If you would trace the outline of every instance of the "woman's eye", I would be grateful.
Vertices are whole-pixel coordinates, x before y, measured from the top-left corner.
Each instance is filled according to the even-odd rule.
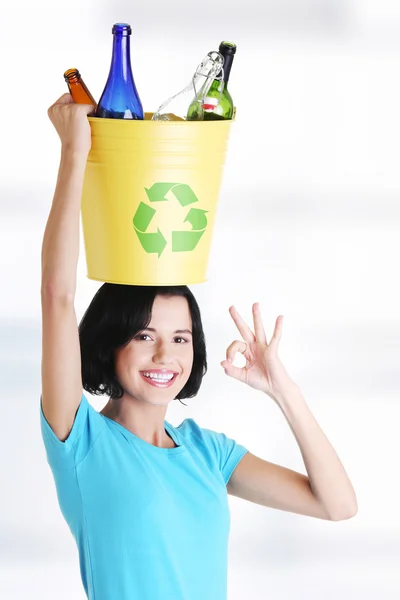
[[[145,338],[151,339],[149,335],[147,334],[138,334],[135,339],[146,341]]]
[[[186,343],[188,340],[184,338],[180,337],[173,338],[175,339],[175,342],[180,343]]]

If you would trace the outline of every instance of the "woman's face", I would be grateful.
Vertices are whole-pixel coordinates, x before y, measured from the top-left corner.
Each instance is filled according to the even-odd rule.
[[[187,299],[181,296],[156,296],[153,305],[151,319],[147,329],[141,331],[131,340],[129,344],[117,351],[115,364],[116,376],[124,391],[139,400],[154,404],[167,404],[175,397],[188,381],[192,369],[193,358],[192,322]]]

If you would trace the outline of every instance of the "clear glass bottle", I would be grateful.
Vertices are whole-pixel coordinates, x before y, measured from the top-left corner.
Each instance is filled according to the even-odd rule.
[[[176,94],[164,102],[153,115],[152,120],[186,120],[188,111],[188,107],[192,101],[194,94],[195,98],[194,102],[196,110],[193,110],[188,120],[203,120],[203,110],[202,106],[212,84],[219,73],[222,74],[222,69],[224,62],[223,56],[219,52],[213,51],[207,54],[196,70],[189,84],[180,92]]]
[[[219,52],[224,57],[223,78],[220,72],[217,77],[213,82],[206,97],[203,102],[203,120],[219,120],[232,119],[234,115],[234,106],[232,98],[228,89],[228,82],[233,61],[237,46],[233,43],[224,41],[219,45]],[[188,110],[187,119],[190,120],[198,111],[198,104],[195,97]]]
[[[113,36],[113,47],[111,65],[107,81],[96,111],[96,117],[123,119],[129,119],[144,120],[143,108],[136,87],[132,72],[130,54],[130,44],[131,28],[129,24],[125,23],[115,23],[112,30]]]
[[[89,90],[84,82],[78,69],[72,68],[67,70],[64,74],[64,78],[68,86],[69,91],[75,103],[90,104],[94,106],[94,112],[97,107],[97,104]]]

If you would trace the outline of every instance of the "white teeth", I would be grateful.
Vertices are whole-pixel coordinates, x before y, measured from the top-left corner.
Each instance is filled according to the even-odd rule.
[[[158,374],[147,372],[143,372],[144,376],[152,379],[153,380],[161,382],[166,382],[171,380],[174,376],[174,374]]]

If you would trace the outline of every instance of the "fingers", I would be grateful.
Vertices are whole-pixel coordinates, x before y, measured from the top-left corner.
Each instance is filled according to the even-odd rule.
[[[74,101],[71,94],[69,93],[64,93],[61,97],[54,102],[52,106],[54,106],[62,104],[70,104],[74,102]]]
[[[241,367],[234,366],[233,363],[236,353],[239,352],[243,354],[245,353],[247,348],[247,344],[242,341],[236,340],[227,348],[226,355],[227,359],[221,362],[221,365],[227,375],[244,382],[246,377],[245,368]]]
[[[78,110],[82,110],[82,112],[86,112],[84,113],[88,115],[90,114],[94,114],[94,105],[86,104],[77,104],[76,106],[80,107],[79,108]]]
[[[65,93],[51,105],[48,109],[47,114],[51,120],[52,116],[57,109],[57,108],[63,106],[61,105],[65,105],[73,103],[73,99],[70,93]]]
[[[245,382],[245,370],[242,368],[234,366],[229,362],[228,361],[224,361],[220,363],[224,369],[225,373],[229,376],[234,378],[240,381]]]
[[[80,104],[74,102],[71,95],[67,93],[61,96],[48,110],[48,116],[55,128],[61,141],[63,148],[76,153],[87,155],[91,147],[91,128],[87,116],[93,114],[94,106],[89,104]]]
[[[231,305],[229,311],[239,331],[243,338],[247,342],[254,342],[255,338],[254,334],[239,314],[235,307]]]
[[[58,104],[69,104],[74,102],[74,101],[71,94],[67,92],[68,93],[64,93],[56,102]]]
[[[84,112],[88,114],[92,113],[94,109],[94,105],[88,104],[75,104],[71,94],[69,93],[65,93],[48,109],[49,116],[55,110],[59,110],[63,106],[73,104],[77,107],[76,110]]]
[[[258,342],[262,344],[267,344],[267,340],[262,320],[260,307],[259,303],[255,303],[252,308],[253,312],[254,329],[255,333],[255,337]]]
[[[271,339],[270,344],[274,344],[278,345],[281,338],[283,325],[283,315],[279,315],[276,320],[275,326],[272,338]]]
[[[237,352],[239,352],[243,354],[245,353],[247,348],[247,344],[243,341],[235,340],[235,341],[231,343],[226,352],[226,360],[232,363],[234,360]]]

